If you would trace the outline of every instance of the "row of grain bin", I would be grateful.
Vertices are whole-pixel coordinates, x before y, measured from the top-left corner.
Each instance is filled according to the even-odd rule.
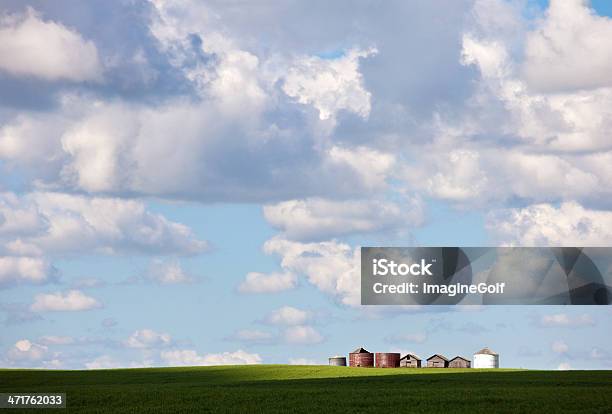
[[[408,354],[402,357],[397,353],[372,353],[360,347],[349,354],[349,366],[354,367],[366,367],[393,368],[397,367],[414,368],[422,368],[422,359],[413,354]],[[426,359],[426,367],[431,368],[471,368],[472,364],[470,360],[460,356],[456,356],[450,360],[443,355],[439,354],[435,354]],[[484,348],[474,354],[474,368],[499,368],[499,355],[488,348]],[[346,358],[342,356],[329,357],[329,365],[340,366],[346,366]]]
[[[400,353],[378,353],[374,354],[362,348],[358,348],[349,354],[349,365],[352,367],[371,367],[375,366],[379,368],[392,368],[400,366]]]

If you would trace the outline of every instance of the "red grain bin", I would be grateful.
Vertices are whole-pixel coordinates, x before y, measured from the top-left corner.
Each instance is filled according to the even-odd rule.
[[[374,354],[369,352],[363,348],[359,348],[349,354],[349,367],[374,367]]]
[[[392,368],[399,367],[400,363],[400,353],[376,353],[376,368]]]

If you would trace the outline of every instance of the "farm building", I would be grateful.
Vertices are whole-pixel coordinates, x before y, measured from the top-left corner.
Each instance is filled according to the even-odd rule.
[[[473,368],[499,368],[499,355],[488,348],[483,348],[483,349],[474,354],[473,362],[474,361]]]
[[[427,367],[430,368],[447,368],[449,363],[448,359],[442,355],[438,354],[433,355],[427,359]]]
[[[377,368],[394,368],[399,367],[400,361],[400,353],[376,353],[376,359],[375,363]]]
[[[369,352],[363,348],[359,348],[349,354],[349,365],[352,367],[374,367],[374,354]]]
[[[471,366],[471,361],[467,359],[460,356],[456,356],[450,360],[448,364],[449,368],[470,368]]]
[[[346,357],[340,356],[329,357],[329,365],[332,366],[346,366]]]
[[[413,354],[408,354],[406,355],[400,359],[400,367],[415,368],[420,368],[421,366],[421,359],[417,356]]]

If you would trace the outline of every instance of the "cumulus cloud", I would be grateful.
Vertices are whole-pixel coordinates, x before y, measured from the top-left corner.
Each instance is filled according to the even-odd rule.
[[[565,371],[567,370],[571,370],[572,368],[570,364],[566,362],[565,362],[558,364],[557,370]]]
[[[35,192],[20,196],[10,193],[0,194],[0,207],[5,211],[28,211],[32,217],[11,224],[11,231],[4,234],[0,231],[0,247],[12,254],[22,254],[23,251],[28,252],[51,254],[74,254],[83,252],[108,254],[123,253],[167,254],[189,255],[201,253],[207,249],[207,243],[198,239],[187,226],[167,220],[164,216],[148,211],[143,203],[139,201],[114,198],[99,198],[47,192]],[[36,263],[30,260],[31,267]]]
[[[45,357],[46,357],[48,350],[46,346],[34,343],[26,339],[23,339],[18,341],[8,350],[7,357],[11,362],[18,362],[16,363],[24,362],[39,361]]]
[[[286,76],[283,85],[283,91],[299,103],[312,105],[318,111],[320,120],[333,119],[338,111],[345,110],[353,112],[367,119],[371,109],[370,100],[371,94],[364,88],[362,76],[359,70],[359,58],[365,58],[378,52],[375,48],[365,50],[353,49],[336,58],[323,58],[315,56],[307,56],[296,60]]]
[[[118,360],[111,356],[107,355],[103,355],[92,360],[84,364],[85,368],[91,370],[120,368],[121,364]]]
[[[238,291],[242,293],[274,293],[294,289],[297,285],[297,276],[291,273],[273,273],[267,274],[256,272],[249,272],[246,276],[244,281],[241,282],[238,287]]]
[[[0,256],[0,288],[6,287],[21,283],[40,284],[48,281],[54,278],[59,273],[46,259],[35,257],[4,257]]]
[[[239,116],[224,114],[214,101],[204,100],[197,103],[180,98],[151,107],[121,102],[91,102],[80,96],[68,97],[51,120],[39,121],[39,115],[24,113],[0,127],[0,158],[19,171],[27,171],[33,175],[32,184],[38,187],[102,194],[163,196],[167,198],[211,201],[273,201],[307,195],[360,195],[384,190],[395,160],[394,155],[372,147],[325,144],[315,144],[320,132],[306,125],[298,116],[297,123],[280,126],[261,121],[251,122],[243,118],[244,108],[239,108]],[[48,150],[29,152],[28,147],[43,145]],[[167,139],[179,127],[183,133],[171,140]]]
[[[274,238],[267,241],[264,245],[264,251],[268,254],[278,254],[281,258],[281,266],[284,270],[305,276],[309,282],[322,291],[335,297],[342,303],[348,305],[359,305],[360,301],[359,279],[360,275],[360,248],[352,248],[347,244],[331,241],[315,243],[303,243],[291,241],[280,238]]]
[[[424,217],[424,207],[420,199],[416,198],[407,200],[403,203],[375,200],[357,200],[337,201],[318,198],[285,201],[277,204],[264,206],[264,215],[267,221],[274,227],[282,231],[284,237],[294,240],[319,240],[354,233],[388,232],[395,233],[405,232],[409,228],[422,224]]]
[[[80,311],[94,309],[102,307],[102,304],[94,298],[89,296],[78,290],[70,290],[65,292],[58,292],[42,294],[37,294],[34,299],[34,303],[30,307],[31,310],[35,312],[58,311]]]
[[[126,195],[160,196],[165,198],[210,201],[262,201],[267,203],[312,196],[356,196],[384,190],[396,157],[376,145],[354,145],[329,139],[333,129],[320,120],[313,120],[282,89],[319,108],[324,119],[341,111],[356,113],[365,120],[371,109],[370,93],[366,91],[360,70],[359,60],[374,54],[374,50],[351,47],[341,56],[330,59],[299,53],[269,55],[250,48],[237,33],[229,32],[217,17],[216,6],[193,2],[173,3],[152,1],[144,26],[157,42],[159,59],[167,59],[177,77],[184,76],[188,87],[173,91],[174,96],[152,102],[116,99],[62,91],[58,96],[56,109],[43,114],[38,111],[23,111],[7,120],[0,129],[0,156],[13,173],[28,172],[31,187],[119,196]]]
[[[612,364],[612,355],[608,350],[595,347],[594,346],[589,354],[589,357],[594,360],[608,362],[606,363]]]
[[[608,68],[612,63],[611,55],[604,46],[607,33],[612,31],[612,20],[596,16],[582,0],[565,1],[551,1],[546,16],[538,21],[534,29],[519,38],[526,38],[524,45],[518,45],[525,49],[524,71],[520,70],[520,54],[513,43],[517,36],[503,36],[499,30],[483,33],[469,32],[463,36],[463,64],[476,66],[482,75],[479,88],[473,99],[472,106],[478,111],[464,124],[475,134],[505,135],[514,138],[515,143],[530,145],[534,153],[544,150],[550,151],[575,152],[603,149],[609,151],[609,142],[606,132],[612,122],[612,113],[609,109],[612,93]],[[475,27],[488,25],[488,20],[482,12],[474,22]],[[598,57],[593,61],[580,57],[594,53]],[[478,2],[476,8],[485,2]]]
[[[265,322],[270,324],[279,325],[302,325],[312,317],[311,313],[294,307],[288,306],[285,306],[273,311],[265,318]]]
[[[192,283],[195,279],[184,270],[179,262],[175,260],[169,261],[163,261],[158,259],[153,261],[148,270],[144,276],[144,279],[160,284],[165,285],[179,284]]]
[[[612,19],[598,15],[590,8],[588,0],[551,0],[545,17],[536,28],[527,35],[523,70],[530,86],[536,89],[547,91],[564,91],[578,89],[587,89],[612,86],[612,52],[607,45],[612,35]]]
[[[285,341],[290,344],[302,345],[315,344],[322,342],[324,338],[316,329],[310,326],[304,325],[297,325],[295,326],[291,326],[285,329],[283,336]]]
[[[435,112],[430,122],[431,139],[419,146],[419,157],[400,166],[404,178],[412,188],[460,206],[482,206],[572,202],[609,207],[610,189],[606,184],[611,177],[609,129],[612,124],[612,88],[607,68],[612,61],[604,45],[612,20],[596,15],[583,0],[553,1],[545,14],[528,23],[517,4],[494,0],[474,2],[461,38],[461,64],[476,71],[475,88],[459,113]],[[594,53],[598,56],[593,63],[580,56]]]
[[[124,345],[129,348],[143,349],[165,347],[171,345],[172,339],[170,335],[166,333],[160,333],[150,329],[141,329],[132,333],[128,339],[124,341]]]
[[[595,322],[591,316],[592,315],[586,314],[578,315],[573,317],[567,314],[563,313],[558,314],[544,315],[541,317],[539,322],[540,326],[549,327],[572,327],[591,326],[595,325]]]
[[[601,210],[588,209],[575,202],[565,202],[558,207],[548,204],[538,204],[519,209],[508,209],[491,213],[488,217],[487,226],[499,239],[507,243],[530,246],[535,245],[548,246],[552,245],[579,246],[609,246],[612,241],[612,212]]]
[[[262,359],[259,355],[246,352],[242,350],[238,350],[234,352],[213,353],[200,355],[194,350],[181,349],[177,350],[162,351],[161,356],[162,360],[169,365],[174,366],[203,366],[226,365],[234,365],[257,364],[261,363]]]
[[[76,342],[74,338],[69,336],[46,335],[39,338],[39,342],[44,345],[68,345],[73,344]]]
[[[101,81],[102,68],[96,47],[93,42],[85,39],[77,32],[59,23],[51,21],[45,21],[33,8],[28,8],[24,14],[5,15],[0,18],[0,70],[15,76],[29,76],[51,81],[58,80],[66,80],[75,82],[88,81]]]

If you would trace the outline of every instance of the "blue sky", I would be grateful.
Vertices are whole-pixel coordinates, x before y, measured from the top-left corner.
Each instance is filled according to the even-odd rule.
[[[612,240],[611,142],[612,54],[607,46],[612,30],[612,10],[606,1],[501,1],[386,2],[383,8],[368,2],[286,2],[281,6],[251,1],[238,9],[219,2],[173,1],[93,2],[8,1],[0,9],[0,367],[90,368],[237,363],[325,363],[327,357],[363,346],[370,350],[470,356],[485,345],[500,353],[501,366],[555,369],[591,369],[612,367],[612,310],[608,307],[515,306],[388,308],[359,305],[359,246],[378,245],[476,246],[521,245],[609,246]]]

